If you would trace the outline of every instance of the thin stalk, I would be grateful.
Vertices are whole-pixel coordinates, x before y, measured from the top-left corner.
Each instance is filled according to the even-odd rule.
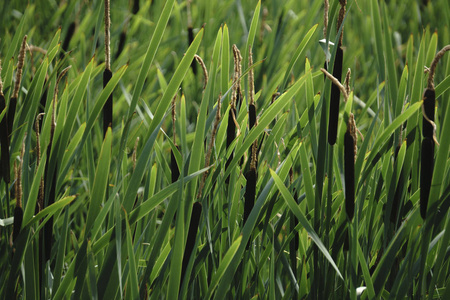
[[[21,82],[26,52],[26,47],[27,35],[25,35],[22,42],[18,58],[18,62],[13,93],[9,103],[8,114],[7,121],[8,119],[8,133],[11,134],[13,130],[14,119],[15,115],[16,108]],[[9,134],[9,142],[11,138]]]
[[[110,0],[105,0],[105,13],[104,17],[105,21],[105,69],[103,73],[103,87],[104,89],[112,77],[111,65],[111,61],[110,52],[111,54],[110,45],[110,28],[111,24],[110,15]],[[113,126],[113,97],[112,93],[111,93],[103,108],[103,132],[105,136],[108,128]]]

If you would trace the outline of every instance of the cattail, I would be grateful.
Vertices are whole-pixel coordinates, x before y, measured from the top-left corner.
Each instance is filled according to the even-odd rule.
[[[244,213],[244,225],[247,220],[253,208],[256,195],[257,171],[256,172],[257,156],[258,140],[255,140],[250,148],[251,157],[250,160],[250,168],[245,175],[247,182],[245,194]],[[249,92],[250,96],[249,113],[249,127],[250,131],[257,123],[256,114],[256,108],[254,102],[254,74],[252,68],[249,73]],[[251,47],[249,50],[249,67],[253,64]]]
[[[337,135],[338,122],[339,112],[339,101],[340,95],[338,87],[336,85],[332,85],[330,99],[328,133],[328,141],[330,145],[334,145],[336,141]],[[342,46],[343,32],[342,28],[338,44],[337,46],[335,60],[334,59],[333,75],[339,82],[341,81],[343,60],[343,51],[341,47]],[[339,31],[345,15],[345,10],[346,0],[340,0],[341,8],[339,12],[337,27],[337,31]]]
[[[134,0],[133,3],[132,12],[133,14],[137,14],[138,13],[140,9],[140,5],[139,0]]]
[[[110,50],[110,0],[105,0],[105,60],[105,69],[103,75],[103,87],[104,89],[112,77],[111,65]],[[113,97],[111,92],[103,108],[103,131],[105,136],[109,126],[112,128],[113,116]]]
[[[334,145],[336,143],[338,123],[339,113],[339,102],[340,94],[338,86],[332,85],[331,89],[330,102],[328,132],[328,141],[330,145]],[[334,62],[333,75],[339,82],[341,81],[343,54],[342,48],[338,47],[336,53],[335,61]]]
[[[328,19],[329,6],[329,2],[328,0],[324,0],[324,24],[323,33],[325,40],[327,35]]]
[[[434,143],[439,145],[436,139],[436,126],[434,122],[435,117],[434,113],[435,109],[435,100],[434,77],[437,64],[444,54],[446,52],[450,50],[450,45],[447,45],[437,53],[431,64],[428,76],[427,87],[424,92],[422,109],[423,115],[423,128],[422,132],[423,136],[421,156],[421,165],[420,184],[421,188],[420,195],[420,210],[422,218],[426,218],[427,209],[434,167]]]
[[[344,83],[347,95],[350,94],[350,82],[351,70],[349,67],[345,78],[345,79]]]
[[[420,212],[423,219],[426,219],[427,208],[431,186],[434,167],[434,141],[430,138],[424,138],[422,142],[421,153],[421,161],[420,184],[421,188],[420,193],[420,200],[421,198],[420,207]]]
[[[10,181],[10,169],[9,138],[8,127],[7,114],[5,113],[0,123],[0,134],[1,156],[1,169],[2,171],[0,175],[3,177],[4,181],[8,184]],[[6,109],[6,103],[5,98],[3,92],[3,83],[1,77],[1,59],[0,62],[0,113]]]
[[[181,279],[183,279],[188,263],[193,251],[197,234],[200,219],[202,210],[202,206],[200,202],[194,202],[189,227],[185,250],[183,258],[182,267]]]
[[[27,35],[25,35],[23,39],[18,58],[18,62],[15,80],[14,90],[11,98],[9,103],[8,114],[8,132],[12,134],[15,114],[17,101],[19,93],[22,76],[26,52],[26,47]],[[10,135],[9,138],[10,140]]]
[[[236,120],[236,115],[237,113],[236,106],[239,106],[240,96],[240,77],[241,63],[242,57],[239,50],[236,45],[233,45],[234,65],[234,72],[232,94],[230,104],[230,109],[228,119],[227,131],[226,148],[228,149],[231,144],[236,137],[236,128],[240,128]],[[233,158],[233,152],[225,164],[227,169]],[[226,178],[227,184],[230,178]]]
[[[347,125],[347,130],[344,137],[344,165],[345,187],[345,202],[346,212],[348,217],[351,222],[354,214],[355,192],[355,175],[354,166],[356,158],[356,128],[354,120],[353,114],[351,114]]]
[[[23,163],[23,158],[25,150],[25,137],[22,145],[20,157],[20,162],[18,166],[14,160],[14,168],[16,181],[15,185],[16,205],[14,211],[14,215],[13,236],[13,243],[19,235],[21,229],[23,218],[23,212],[21,200],[22,196],[22,185],[21,174]]]
[[[338,33],[341,26],[342,24],[342,28],[339,40],[339,47],[342,46],[343,35],[343,31],[344,32],[342,23],[345,16],[347,0],[339,0],[341,6],[338,17],[338,21],[336,30],[337,30]]]

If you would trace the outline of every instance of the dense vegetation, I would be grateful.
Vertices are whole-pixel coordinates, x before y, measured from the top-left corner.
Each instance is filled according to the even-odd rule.
[[[450,159],[450,57],[445,46],[450,44],[450,5],[447,0],[425,1],[335,1],[289,0],[275,1],[114,0],[108,13],[108,1],[17,1],[1,1],[0,48],[1,69],[0,122],[1,162],[0,205],[0,294],[2,299],[122,299],[150,298],[155,299],[268,299],[384,299],[423,298],[450,299]]]

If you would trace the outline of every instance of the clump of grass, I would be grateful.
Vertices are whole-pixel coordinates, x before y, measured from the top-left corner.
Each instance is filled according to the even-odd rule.
[[[9,147],[8,126],[7,115],[6,111],[0,123],[0,134],[1,156],[1,170],[2,168],[1,176],[7,185],[10,181],[10,160]],[[6,103],[3,91],[3,83],[1,77],[1,59],[0,61],[0,113],[7,109],[6,108]]]
[[[103,73],[103,87],[104,89],[112,77],[111,65],[111,61],[110,52],[111,54],[110,45],[110,28],[111,24],[110,15],[110,0],[105,0],[104,8],[105,8],[104,14],[105,24],[105,69]],[[105,136],[108,128],[108,126],[112,128],[113,122],[113,96],[111,92],[103,108],[103,132]]]
[[[435,98],[434,77],[437,64],[444,54],[446,52],[450,50],[450,45],[447,45],[437,53],[431,64],[428,76],[427,87],[424,92],[423,97],[422,114],[423,112],[423,126],[422,133],[423,137],[421,151],[420,196],[420,210],[422,218],[426,218],[430,190],[431,188],[432,178],[434,167],[434,144],[439,145],[436,139],[436,126],[434,122],[435,116]]]
[[[18,97],[21,83],[22,76],[24,64],[26,52],[26,47],[27,35],[25,35],[22,41],[18,58],[18,62],[13,93],[9,103],[8,114],[8,133],[10,134],[12,133],[15,114],[17,102]],[[9,140],[11,137],[9,135]]]

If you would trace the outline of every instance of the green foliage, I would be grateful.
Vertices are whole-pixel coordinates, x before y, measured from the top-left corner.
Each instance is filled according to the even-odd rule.
[[[2,86],[7,108],[0,112],[0,120],[5,118],[14,86],[19,46],[26,33],[28,45],[10,143],[10,166],[22,161],[21,179],[10,170],[11,183],[0,182],[0,299],[135,299],[139,298],[166,299],[357,299],[450,298],[450,214],[450,103],[450,54],[446,53],[437,65],[435,77],[436,109],[436,140],[433,173],[425,221],[420,214],[420,170],[422,131],[422,97],[428,75],[423,72],[440,49],[450,43],[450,7],[447,0],[425,1],[348,1],[343,27],[338,26],[339,1],[331,1],[327,34],[323,36],[323,2],[310,0],[256,1],[138,1],[139,11],[131,13],[135,0],[111,1],[111,69],[113,76],[103,89],[102,78],[105,57],[103,1],[25,1],[1,1],[0,49]],[[337,142],[333,147],[327,143],[328,115],[331,84],[320,71],[326,59],[318,40],[323,38],[337,44],[339,30],[343,31],[343,71],[351,69],[348,101],[340,103]],[[344,135],[349,114],[354,113],[358,134],[355,167],[354,219],[349,220],[345,211]],[[236,112],[236,139],[227,148],[226,139],[234,83],[233,43],[242,53],[241,105]],[[244,225],[243,218],[246,177],[251,158],[248,149],[258,142],[256,200]],[[202,210],[191,258],[185,255],[193,204],[200,201]],[[254,71],[255,98],[258,120],[253,129],[248,129],[249,69]],[[23,220],[18,237],[12,242],[14,210],[18,196],[13,190],[21,183]],[[109,96],[114,94],[113,127],[103,135],[101,113]],[[54,226],[50,259],[45,262],[43,233],[47,224]],[[196,53],[204,60],[209,79],[205,87],[202,67],[192,67]],[[170,171],[172,151],[180,171],[179,180],[172,183]],[[216,137],[211,135],[220,94],[222,103]],[[44,113],[40,127],[39,152],[35,124],[38,113]],[[209,166],[205,161],[210,139],[214,138]],[[333,65],[337,48],[330,48],[329,68]],[[56,79],[69,64],[71,68],[59,83]],[[193,39],[188,38],[188,24],[193,25]],[[175,96],[175,119],[170,118]],[[254,65],[248,66],[250,47]],[[189,260],[186,269],[182,268],[184,258]]]

